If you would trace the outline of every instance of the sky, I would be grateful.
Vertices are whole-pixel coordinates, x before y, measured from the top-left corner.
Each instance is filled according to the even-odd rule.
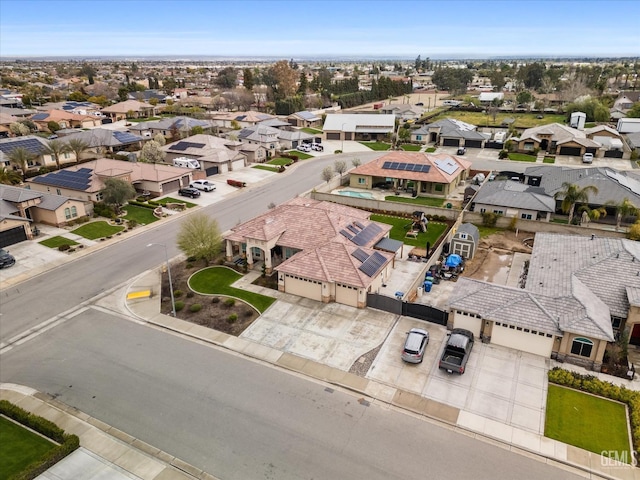
[[[152,0],[0,0],[0,57],[68,56],[79,57],[122,56],[185,56],[306,58],[359,57],[388,58],[485,58],[507,56],[566,56],[571,57],[640,56],[640,0],[616,1],[563,0],[529,1],[505,0],[435,1],[338,0],[320,1],[294,0],[277,1],[263,0],[196,0],[174,1]]]

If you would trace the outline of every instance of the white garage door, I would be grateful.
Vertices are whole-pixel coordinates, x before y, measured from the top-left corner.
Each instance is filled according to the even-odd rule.
[[[232,167],[233,171],[237,171],[245,167],[245,164],[244,159],[240,159],[232,162]]]
[[[357,307],[358,290],[355,288],[336,284],[336,302],[342,304]]]
[[[461,328],[466,329],[472,332],[474,336],[479,338],[480,334],[482,320],[479,318],[461,314],[456,312],[454,319],[454,328]]]
[[[504,346],[515,349],[550,358],[553,345],[553,337],[547,337],[546,334],[540,336],[539,332],[534,333],[510,328],[504,324],[494,324],[491,336],[491,343]]]
[[[285,292],[291,294],[319,301],[322,299],[322,287],[321,283],[308,280],[296,277],[285,275]]]

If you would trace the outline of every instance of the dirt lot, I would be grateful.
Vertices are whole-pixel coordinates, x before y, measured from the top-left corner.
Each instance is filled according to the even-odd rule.
[[[516,237],[515,232],[505,230],[488,236],[481,239],[479,247],[473,259],[467,263],[463,276],[489,282],[502,283],[506,278],[512,261],[513,253],[517,252],[526,253],[531,253],[531,248],[523,244],[523,240],[533,238],[535,234],[527,232],[519,232]]]

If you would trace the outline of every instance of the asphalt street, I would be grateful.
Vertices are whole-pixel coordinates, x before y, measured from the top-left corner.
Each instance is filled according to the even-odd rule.
[[[436,424],[376,402],[370,404],[362,398],[207,345],[201,344],[145,326],[100,308],[82,308],[55,328],[3,354],[0,381],[27,385],[54,396],[59,400],[104,421],[223,479],[332,479],[347,478],[381,480],[413,478],[508,479],[572,479],[577,477],[551,466],[453,431]]]

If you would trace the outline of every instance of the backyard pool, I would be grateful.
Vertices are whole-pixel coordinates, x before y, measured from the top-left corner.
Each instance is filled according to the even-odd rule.
[[[357,198],[371,199],[375,199],[375,197],[370,193],[366,192],[362,192],[348,191],[344,190],[339,192],[340,195],[345,196]]]

